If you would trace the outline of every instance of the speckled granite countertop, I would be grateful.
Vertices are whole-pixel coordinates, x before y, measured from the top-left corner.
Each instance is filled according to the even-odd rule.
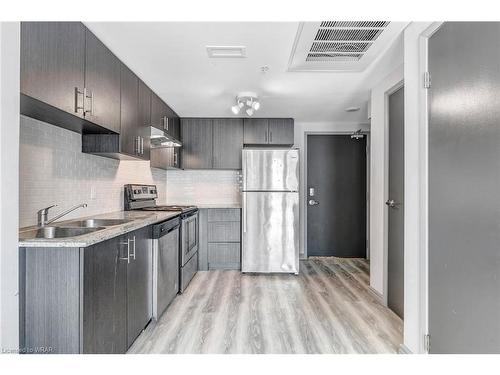
[[[38,228],[34,226],[32,227],[21,228],[19,232],[19,247],[86,247],[109,239],[135,230],[179,216],[180,212],[165,212],[157,211],[153,212],[137,211],[121,211],[68,220],[49,224],[48,226],[53,226],[64,227],[66,223],[73,222],[77,220],[96,219],[121,219],[132,220],[126,223],[107,227],[104,229],[78,236],[61,238],[48,239],[42,238],[27,238],[30,231]]]

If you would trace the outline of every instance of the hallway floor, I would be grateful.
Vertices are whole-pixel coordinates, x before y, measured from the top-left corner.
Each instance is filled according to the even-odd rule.
[[[284,275],[245,275],[237,271],[199,271],[184,294],[177,297],[158,322],[152,322],[130,348],[129,353],[376,353],[396,353],[402,341],[403,324],[400,318],[380,303],[375,295],[369,290],[369,262],[363,259],[311,258],[300,263],[300,276]]]

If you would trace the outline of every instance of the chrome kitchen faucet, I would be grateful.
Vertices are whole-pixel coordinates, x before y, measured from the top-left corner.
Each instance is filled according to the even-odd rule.
[[[42,227],[55,221],[77,209],[82,207],[83,208],[87,207],[87,203],[83,203],[68,209],[69,210],[63,212],[49,220],[47,220],[48,218],[48,212],[50,208],[57,206],[58,205],[53,205],[42,209],[37,212],[38,220],[38,227]]]

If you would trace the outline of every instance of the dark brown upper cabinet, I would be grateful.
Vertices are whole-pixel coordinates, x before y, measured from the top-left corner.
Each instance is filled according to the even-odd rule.
[[[268,144],[268,119],[244,119],[244,144]]]
[[[22,22],[21,27],[21,113],[52,124],[78,132],[103,133],[120,132],[120,62],[81,22]]]
[[[182,153],[182,167],[185,169],[211,169],[213,164],[213,132],[212,119],[196,118],[185,118],[181,120],[181,134],[183,142]]]
[[[152,93],[148,86],[144,82],[139,79],[138,82],[138,125],[140,129],[138,135],[143,138],[144,145],[143,148],[143,153],[142,155],[144,159],[149,160],[150,156],[150,139],[151,129],[150,131],[151,123],[151,97]]]
[[[121,91],[120,95],[121,99],[120,104],[120,134],[84,134],[82,144],[83,152],[120,159],[140,159],[149,160],[150,154],[150,132],[149,117],[150,99],[151,93],[148,87],[127,67],[123,64],[120,64],[120,82]]]
[[[83,126],[83,92],[85,84],[85,26],[79,22],[21,22],[21,57],[20,66],[21,113],[25,115],[49,122],[76,131],[81,131]]]
[[[85,70],[85,119],[114,132],[120,133],[120,61],[93,33],[86,29]]]
[[[177,139],[180,139],[180,123],[179,116],[157,95],[153,92],[151,100],[151,125],[155,127],[164,131],[171,136]]]
[[[141,126],[139,119],[139,78],[123,64],[121,66],[121,125],[120,138],[121,152],[132,156],[136,156],[140,158],[144,158],[144,149],[143,126]]]
[[[231,118],[226,118],[222,119],[213,119],[213,169],[241,169],[242,165],[243,131],[243,119]]]
[[[180,162],[181,148],[175,147],[177,148],[155,148],[151,149],[150,159],[150,163],[151,167],[165,170],[174,169],[180,169],[181,164]]]
[[[187,169],[242,169],[241,156],[243,145],[243,120],[235,118],[186,118],[181,120],[181,129],[183,146],[182,151],[182,168]]]
[[[286,119],[271,118],[267,119],[244,119],[244,145],[265,145],[292,146],[294,143],[294,119]]]
[[[38,22],[28,23],[22,22],[21,27],[21,93],[30,96],[74,115],[83,116],[82,111],[76,111],[77,104],[75,100],[75,89],[84,90],[84,78],[85,28],[80,22]]]
[[[290,146],[294,144],[294,123],[293,119],[284,119],[272,118],[268,120],[269,128],[269,144],[274,145],[281,145]]]

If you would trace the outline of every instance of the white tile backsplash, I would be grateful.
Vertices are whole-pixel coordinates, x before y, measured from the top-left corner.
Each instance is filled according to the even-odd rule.
[[[77,204],[84,202],[88,203],[88,208],[76,210],[66,218],[78,217],[123,210],[123,185],[129,183],[157,184],[159,196],[158,203],[163,204],[167,202],[166,186],[167,172],[159,169],[151,169],[148,161],[122,161],[81,153],[81,135],[25,116],[21,116],[20,141],[20,206],[19,225],[22,227],[36,224],[36,211],[53,204],[59,205],[52,210],[53,214]],[[90,194],[94,190],[96,194]]]
[[[227,170],[169,170],[167,173],[167,202],[170,204],[182,204],[215,205],[220,204],[224,205],[241,203],[241,171]]]

